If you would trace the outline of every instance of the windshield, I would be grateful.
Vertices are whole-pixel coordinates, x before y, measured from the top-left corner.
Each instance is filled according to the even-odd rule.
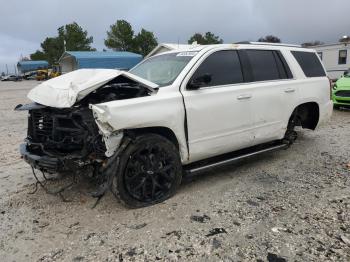
[[[164,86],[172,84],[183,69],[188,63],[198,52],[180,52],[178,53],[174,53],[161,55],[150,58],[141,63],[131,70],[130,69],[130,73],[145,79],[156,84],[160,86]]]

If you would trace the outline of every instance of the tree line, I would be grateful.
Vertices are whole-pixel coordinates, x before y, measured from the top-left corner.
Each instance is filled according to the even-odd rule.
[[[93,42],[93,37],[88,35],[88,32],[75,22],[59,27],[57,30],[57,36],[51,37],[46,37],[41,44],[41,49],[29,55],[31,60],[47,60],[51,65],[57,63],[60,57],[65,50],[70,51],[95,51],[96,49],[91,46]],[[138,53],[145,56],[159,44],[154,33],[143,28],[137,34],[130,23],[124,20],[117,20],[115,24],[112,24],[106,33],[107,35],[104,43],[106,47],[115,51],[128,51]],[[224,42],[220,37],[211,32],[203,33],[196,33],[189,38],[188,43],[189,44],[195,43],[203,45],[214,44],[220,44]],[[260,38],[256,41],[261,42],[281,43],[281,39],[273,35],[269,35]],[[301,44],[306,47],[323,44],[321,41],[312,41]],[[343,42],[350,41],[350,39],[341,38],[339,41]]]

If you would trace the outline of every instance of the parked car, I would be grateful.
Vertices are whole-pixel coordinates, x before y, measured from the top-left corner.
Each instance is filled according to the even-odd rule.
[[[28,72],[23,75],[23,79],[28,80],[35,80],[36,78],[36,71],[31,71],[33,72]]]
[[[312,130],[329,119],[332,113],[331,84],[315,51],[294,46],[261,44],[232,44],[223,45],[196,46],[184,51],[172,51],[148,58],[128,72],[104,69],[86,69],[78,70],[44,82],[29,92],[28,97],[35,103],[17,106],[17,110],[29,110],[28,137],[20,149],[22,157],[34,168],[46,172],[74,172],[93,169],[95,175],[105,182],[101,188],[109,188],[125,204],[132,207],[142,207],[161,202],[174,195],[180,184],[183,175],[196,173],[257,154],[287,147],[296,139],[295,127],[300,126]]]
[[[338,109],[341,107],[349,107],[350,105],[350,72],[346,71],[342,77],[338,80],[336,82],[334,86],[333,87],[333,98],[334,108]]]
[[[15,75],[8,75],[3,77],[2,77],[1,81],[20,81],[23,79],[19,76]]]

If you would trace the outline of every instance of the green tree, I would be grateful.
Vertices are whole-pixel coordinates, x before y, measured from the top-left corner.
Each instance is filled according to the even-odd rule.
[[[193,42],[197,42],[197,44],[205,45],[214,44],[222,44],[223,42],[223,40],[218,37],[220,36],[217,36],[214,34],[210,32],[206,32],[203,36],[201,33],[195,33],[188,41],[189,44],[192,44]]]
[[[65,41],[66,45],[66,50],[71,51],[92,51],[96,50],[90,46],[93,42],[93,38],[92,36],[88,37],[88,32],[85,30],[75,22],[72,23],[58,28],[58,39],[60,43],[61,44],[65,43],[62,41]]]
[[[34,53],[30,54],[30,59],[33,60],[47,60],[47,57],[45,53],[39,50],[38,50]]]
[[[41,44],[42,51],[38,50],[34,53],[29,56],[33,60],[47,60],[51,65],[58,62],[58,60],[64,51],[65,49],[65,43],[66,45],[66,50],[71,51],[94,51],[95,49],[91,47],[93,41],[93,37],[88,37],[88,32],[81,27],[75,22],[58,28],[58,36],[54,37],[47,37]]]
[[[134,32],[131,25],[127,21],[123,20],[118,20],[116,23],[110,26],[110,31],[107,31],[107,39],[105,39],[105,43],[106,47],[119,51],[133,51],[135,47],[134,44]]]
[[[105,39],[105,46],[111,49],[118,51],[126,51],[135,52],[141,54],[145,56],[153,49],[157,46],[158,42],[153,32],[148,31],[142,28],[140,32],[136,36],[133,29],[130,23],[124,20],[117,20],[115,24],[111,25],[109,31],[107,31],[107,39]]]
[[[50,65],[54,64],[58,62],[58,60],[64,51],[64,43],[57,37],[48,37],[41,43],[41,47],[46,57],[46,59]]]
[[[138,53],[144,56],[145,56],[153,50],[158,44],[157,40],[153,33],[144,29],[142,29],[135,37],[133,41],[134,43],[134,52]]]
[[[281,41],[278,37],[271,35],[267,35],[267,36],[259,38],[258,41],[258,42],[262,42],[277,43],[281,43]]]
[[[313,41],[302,43],[302,47],[309,47],[313,46],[322,45],[324,44],[324,42],[316,40],[317,41]]]

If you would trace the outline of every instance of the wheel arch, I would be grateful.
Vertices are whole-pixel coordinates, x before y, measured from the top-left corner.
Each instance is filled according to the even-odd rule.
[[[150,127],[134,128],[130,129],[126,129],[125,132],[135,136],[135,135],[139,135],[147,133],[157,134],[164,137],[174,144],[175,146],[179,151],[182,160],[188,159],[187,158],[187,145],[182,145],[181,140],[177,137],[175,133],[171,128],[163,126],[152,126]]]
[[[290,117],[290,119],[295,117],[297,121],[297,126],[301,126],[303,128],[314,130],[315,130],[319,122],[320,116],[320,108],[318,103],[313,101],[311,102],[306,102],[298,105],[293,111]]]

